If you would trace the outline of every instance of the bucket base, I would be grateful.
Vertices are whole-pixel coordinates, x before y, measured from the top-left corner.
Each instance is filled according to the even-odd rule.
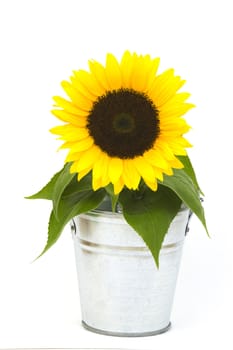
[[[82,320],[82,324],[84,328],[92,332],[104,335],[112,336],[125,337],[139,337],[152,336],[156,335],[161,334],[169,330],[171,326],[171,322],[169,322],[168,326],[159,330],[149,332],[135,333],[116,332],[107,331],[99,329],[94,328],[90,326],[83,321]]]

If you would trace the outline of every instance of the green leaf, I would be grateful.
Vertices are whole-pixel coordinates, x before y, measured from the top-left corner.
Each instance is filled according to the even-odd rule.
[[[89,174],[84,177],[79,181],[78,182],[77,177],[74,177],[69,184],[65,189],[62,195],[62,198],[70,196],[72,196],[79,193],[80,192],[90,190],[92,189],[92,177],[90,172]]]
[[[179,160],[181,161],[184,166],[184,169],[183,169],[186,173],[192,180],[194,184],[200,193],[200,194],[204,195],[204,194],[201,189],[198,183],[196,175],[193,167],[189,157],[187,156],[178,156]]]
[[[43,199],[52,200],[53,196],[54,187],[60,175],[64,170],[65,167],[63,167],[63,169],[56,173],[52,178],[47,184],[47,185],[43,187],[40,191],[35,194],[31,196],[25,197],[27,199]]]
[[[58,212],[58,216],[55,215],[54,210],[51,213],[49,222],[48,235],[48,239],[46,245],[44,249],[38,258],[44,254],[59,238],[66,224],[75,216],[88,211],[96,208],[101,202],[105,196],[106,193],[104,189],[101,189],[97,191],[85,191],[81,192],[77,195],[64,198],[59,201]]]
[[[53,203],[54,213],[57,217],[57,213],[61,197],[65,189],[74,177],[76,175],[75,173],[73,174],[70,173],[70,169],[71,163],[67,163],[64,167],[62,171],[59,175],[54,186],[53,193],[53,199],[52,197]]]
[[[162,185],[167,187],[174,191],[185,204],[199,219],[202,223],[208,235],[208,231],[205,218],[204,211],[203,207],[202,207],[198,190],[189,176],[183,169],[174,169],[174,175],[170,176],[165,175],[163,180]]]
[[[156,192],[151,191],[149,188],[144,188],[137,191],[130,191],[126,189],[121,192],[119,196],[119,200],[123,208],[123,214],[126,220],[142,238],[150,250],[154,258],[157,267],[159,267],[159,254],[164,238],[173,219],[179,211],[181,205],[181,201],[173,191],[163,186],[159,186]]]

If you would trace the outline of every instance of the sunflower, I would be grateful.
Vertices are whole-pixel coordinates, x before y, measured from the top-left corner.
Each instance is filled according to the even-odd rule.
[[[159,58],[152,58],[148,55],[140,55],[126,51],[123,55],[120,62],[111,54],[107,54],[105,67],[95,60],[89,61],[89,71],[82,70],[74,71],[69,82],[63,81],[62,86],[70,100],[55,96],[56,109],[51,112],[65,124],[51,129],[51,133],[58,134],[63,142],[61,148],[69,149],[65,162],[72,162],[70,171],[77,174],[77,180],[79,181],[92,171],[92,183],[93,191],[112,183],[115,194],[120,193],[124,186],[131,190],[137,190],[141,179],[153,191],[157,191],[158,181],[163,181],[163,174],[172,175],[174,167],[178,169],[184,167],[177,156],[186,155],[186,148],[192,145],[182,136],[191,128],[181,116],[194,106],[186,101],[190,94],[178,91],[186,81],[175,75],[173,69],[169,69],[158,75]]]

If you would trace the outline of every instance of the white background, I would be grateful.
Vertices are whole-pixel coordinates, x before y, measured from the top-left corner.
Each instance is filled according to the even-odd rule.
[[[1,212],[0,249],[0,347],[60,347],[160,349],[188,349],[206,348],[217,349],[222,346],[231,349],[233,277],[232,246],[232,141],[233,135],[232,116],[233,104],[232,33],[232,18],[231,1],[189,1],[111,0],[75,1],[70,0],[24,1],[0,0],[0,136],[1,168],[0,195],[2,207]],[[60,123],[50,114],[53,95],[61,94],[60,81],[69,77],[73,69],[86,68],[88,58],[94,58],[103,62],[106,52],[113,52],[119,58],[125,49],[161,58],[161,71],[174,66],[177,74],[187,79],[186,90],[192,93],[191,101],[198,106],[186,115],[193,128],[188,137],[195,147],[189,153],[206,196],[204,204],[211,237],[209,240],[197,219],[192,218],[191,229],[186,241],[172,316],[173,329],[163,335],[139,339],[109,337],[93,334],[82,329],[73,247],[69,228],[66,228],[60,240],[44,257],[33,263],[33,259],[40,253],[45,243],[50,205],[47,201],[27,201],[23,197],[37,191],[57,171],[62,167],[65,153],[56,153],[59,143],[47,130]]]

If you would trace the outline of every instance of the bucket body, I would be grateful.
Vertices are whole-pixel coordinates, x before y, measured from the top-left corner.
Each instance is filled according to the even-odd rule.
[[[72,226],[78,277],[83,325],[90,330],[102,334],[120,336],[144,336],[162,333],[170,328],[170,317],[181,256],[182,249],[189,218],[189,209],[182,208],[172,222],[164,240],[160,255],[160,266],[158,270],[152,255],[142,239],[126,222],[122,214],[95,210],[78,216],[73,219]]]

